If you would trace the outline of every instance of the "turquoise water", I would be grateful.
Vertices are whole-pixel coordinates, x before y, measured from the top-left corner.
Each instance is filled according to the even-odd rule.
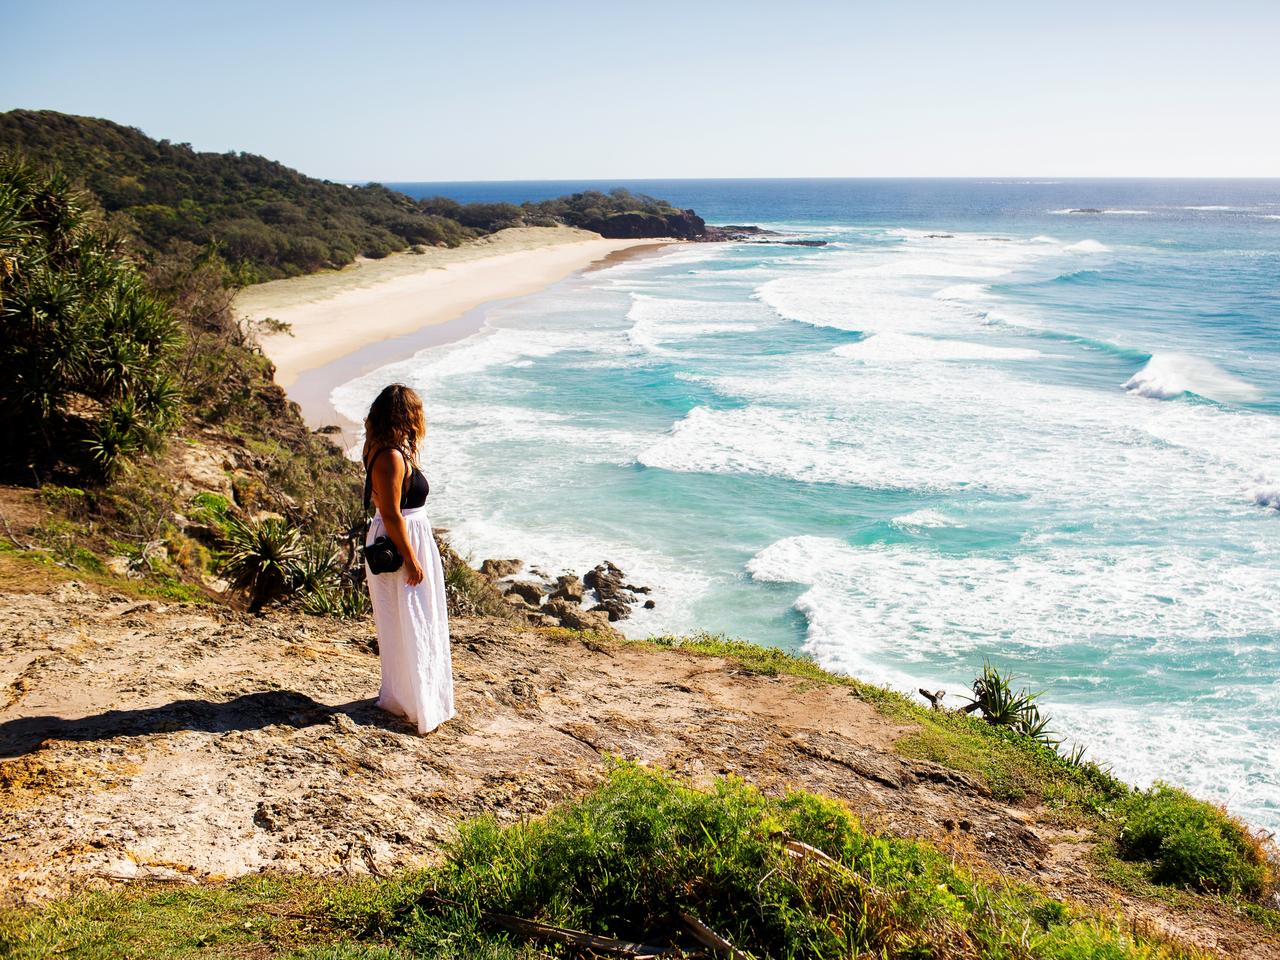
[[[1058,731],[1135,782],[1167,778],[1271,828],[1280,827],[1280,182],[676,182],[632,185],[697,209],[712,221],[765,223],[792,238],[827,240],[821,248],[766,244],[695,244],[576,277],[544,293],[490,309],[478,335],[421,353],[338,389],[334,404],[357,417],[381,384],[396,378],[422,389],[429,405],[433,517],[476,556],[522,556],[554,573],[611,559],[654,589],[657,608],[625,624],[632,634],[707,629],[814,654],[824,665],[904,689],[945,687],[957,699],[987,657],[1041,690]],[[466,200],[535,198],[565,192],[563,184],[417,185]]]

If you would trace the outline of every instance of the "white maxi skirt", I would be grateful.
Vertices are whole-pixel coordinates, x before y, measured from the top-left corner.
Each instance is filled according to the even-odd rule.
[[[381,687],[377,707],[415,723],[420,734],[425,734],[454,716],[452,671],[443,567],[425,507],[402,510],[409,540],[424,571],[423,580],[413,588],[407,585],[405,567],[391,573],[374,574],[365,567],[379,644],[381,671]],[[376,512],[367,535],[367,545],[386,532],[381,516]]]

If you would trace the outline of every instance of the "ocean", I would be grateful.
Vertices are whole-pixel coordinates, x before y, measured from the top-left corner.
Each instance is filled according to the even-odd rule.
[[[621,625],[632,635],[703,630],[812,654],[826,667],[905,690],[944,688],[955,705],[987,659],[1039,692],[1057,732],[1126,779],[1143,785],[1162,778],[1273,830],[1280,818],[1280,181],[829,180],[392,184],[414,195],[514,202],[615,185],[665,198],[716,223],[756,223],[779,232],[772,240],[824,240],[815,248],[774,242],[690,245],[582,274],[537,295],[488,307],[478,333],[398,362],[336,389],[334,407],[358,421],[380,385],[398,379],[421,389],[428,405],[432,517],[474,558],[518,556],[552,574],[611,560],[653,590],[656,607]]]

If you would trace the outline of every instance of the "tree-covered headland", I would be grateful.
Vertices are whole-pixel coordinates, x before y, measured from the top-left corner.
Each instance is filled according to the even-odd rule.
[[[266,158],[241,152],[198,152],[188,144],[153,139],[137,129],[109,121],[45,111],[14,110],[0,115],[0,150],[20,154],[36,164],[54,165],[73,174],[101,205],[109,220],[136,239],[139,250],[149,258],[191,246],[213,249],[249,283],[347,265],[359,257],[377,258],[418,246],[454,246],[506,227],[566,225],[597,231],[606,237],[677,237],[691,240],[703,234],[706,224],[691,211],[679,210],[666,202],[616,189],[610,193],[586,192],[537,203],[459,204],[444,197],[416,200],[378,184],[348,185],[312,178]]]

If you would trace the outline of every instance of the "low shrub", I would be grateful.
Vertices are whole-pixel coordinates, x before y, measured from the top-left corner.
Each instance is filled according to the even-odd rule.
[[[1134,792],[1121,807],[1121,827],[1116,847],[1123,858],[1150,863],[1154,881],[1205,892],[1232,894],[1259,900],[1274,880],[1266,849],[1244,824],[1212,805],[1164,783],[1157,783],[1150,790]]]
[[[302,611],[311,615],[347,619],[362,619],[372,614],[372,605],[365,584],[344,576],[318,584],[302,594],[299,606]]]
[[[747,957],[812,958],[1091,957],[1138,958],[1177,957],[1180,952],[1132,933],[1124,923],[1086,915],[1030,889],[998,886],[974,878],[928,844],[872,834],[839,802],[803,791],[772,799],[737,779],[718,780],[710,792],[694,789],[661,772],[621,763],[591,795],[557,807],[543,818],[502,827],[489,816],[465,823],[445,862],[416,885],[399,887],[400,908],[378,900],[364,917],[342,904],[343,922],[398,941],[423,956],[474,956],[512,940],[488,922],[485,910],[626,940],[648,942],[676,929],[675,912],[686,911],[724,937]]]

